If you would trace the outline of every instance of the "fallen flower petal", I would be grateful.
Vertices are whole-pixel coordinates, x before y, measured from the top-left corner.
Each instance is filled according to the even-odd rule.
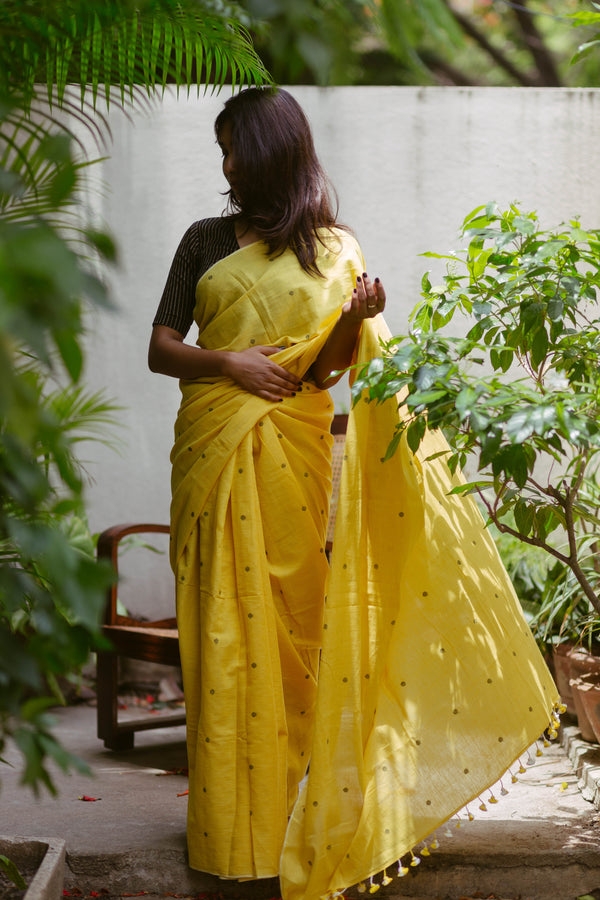
[[[189,789],[183,792],[179,793],[177,793],[177,797],[179,797],[186,796],[188,793],[189,795]]]
[[[89,802],[94,802],[102,799],[98,797],[94,797],[86,795],[80,795],[78,798],[79,800]]]

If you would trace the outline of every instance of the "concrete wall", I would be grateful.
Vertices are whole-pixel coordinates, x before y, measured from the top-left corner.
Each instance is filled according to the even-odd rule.
[[[363,247],[369,272],[382,278],[389,297],[386,317],[393,332],[402,332],[419,294],[421,276],[432,264],[419,253],[456,248],[460,223],[471,209],[490,200],[536,210],[549,227],[576,216],[586,227],[600,226],[600,197],[595,178],[600,140],[600,90],[347,87],[326,89],[301,87],[291,89],[310,117],[319,154],[337,189],[340,201],[340,218],[353,228]],[[117,111],[109,116],[113,137],[111,157],[101,166],[104,189],[99,211],[118,240],[121,266],[110,277],[116,312],[91,315],[86,379],[93,388],[103,388],[123,406],[120,455],[100,446],[87,445],[90,526],[97,532],[111,523],[128,520],[169,520],[169,454],[178,398],[177,382],[148,372],[146,356],[151,324],[173,254],[183,232],[193,220],[221,213],[225,185],[211,125],[226,96],[176,97],[174,90],[152,109],[129,120]],[[347,401],[346,393],[336,393],[338,408]]]

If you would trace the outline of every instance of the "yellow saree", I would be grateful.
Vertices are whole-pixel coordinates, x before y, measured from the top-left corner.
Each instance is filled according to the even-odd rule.
[[[173,450],[172,550],[187,715],[190,780],[188,835],[190,866],[229,878],[262,878],[279,874],[285,900],[317,900],[373,875],[398,860],[470,800],[494,783],[553,719],[557,695],[478,510],[472,501],[447,496],[452,483],[443,459],[429,463],[425,457],[444,447],[439,435],[431,434],[415,457],[403,443],[391,461],[381,462],[399,412],[395,404],[359,404],[351,412],[330,572],[324,552],[330,486],[331,398],[308,381],[296,397],[273,404],[242,391],[228,379],[184,381]],[[291,252],[270,260],[261,244],[252,244],[213,266],[198,283],[196,316],[202,348],[239,350],[260,343],[284,347],[273,359],[303,377],[321,349],[365,262],[354,239],[340,231],[319,254],[323,280],[305,275]],[[361,362],[378,353],[382,324],[366,320],[357,353]]]

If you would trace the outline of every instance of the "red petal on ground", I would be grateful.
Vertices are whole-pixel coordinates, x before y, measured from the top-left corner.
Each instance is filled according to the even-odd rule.
[[[189,795],[189,790],[185,790],[184,792],[178,793],[177,792],[177,797],[179,797],[186,796],[188,793]]]
[[[89,802],[95,802],[99,800],[101,800],[101,798],[88,796],[89,795],[80,795],[78,798],[79,800]]]

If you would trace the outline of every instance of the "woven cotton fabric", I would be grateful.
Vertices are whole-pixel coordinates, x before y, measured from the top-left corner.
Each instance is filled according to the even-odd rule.
[[[392,401],[380,406],[360,401],[350,414],[330,571],[324,552],[331,481],[329,428],[333,410],[330,396],[307,381],[298,396],[273,404],[247,393],[225,378],[183,382],[173,453],[172,549],[188,727],[189,771],[188,842],[191,867],[229,878],[259,878],[280,875],[284,900],[315,900],[363,880],[398,859],[498,777],[548,725],[558,698],[493,543],[472,500],[448,495],[453,484],[443,459],[427,459],[446,447],[440,435],[430,433],[417,456],[403,442],[391,460],[382,461],[400,411]],[[261,243],[248,246],[214,265],[199,282],[196,315],[200,347],[239,350],[258,344],[283,347],[274,359],[303,378],[324,344],[365,263],[355,239],[340,230],[320,252],[321,280],[305,274],[291,251],[270,259]],[[359,363],[378,355],[385,326],[380,318],[364,321],[358,351]]]
[[[429,433],[415,456],[403,441],[393,458],[383,461],[400,410],[390,402],[379,406],[360,401],[352,411],[346,443],[324,625],[319,685],[310,770],[288,830],[281,868],[283,898],[315,900],[373,876],[395,863],[471,800],[495,783],[555,718],[558,696],[493,542],[473,499],[449,493],[458,480],[451,478],[445,460],[446,443],[440,433]],[[366,323],[359,348],[359,364],[380,353],[379,337],[389,336],[382,321]]]

